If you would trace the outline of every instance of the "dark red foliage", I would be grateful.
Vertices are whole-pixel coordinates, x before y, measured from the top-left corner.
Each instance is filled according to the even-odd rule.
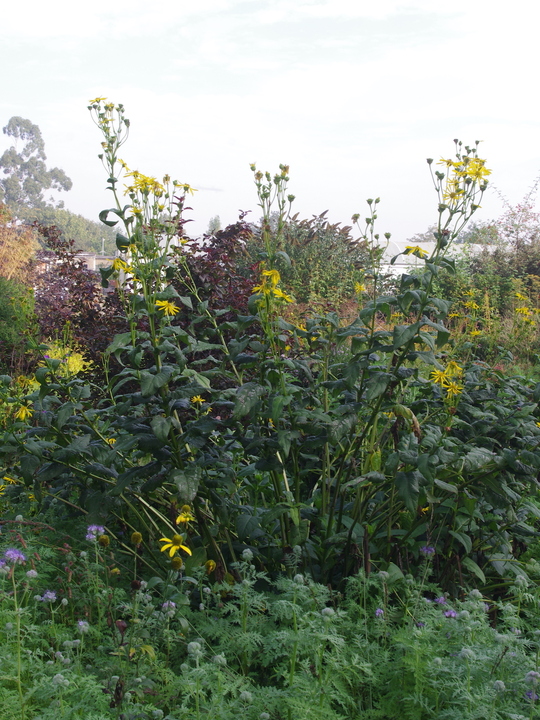
[[[98,274],[88,269],[74,247],[74,241],[63,238],[59,230],[54,226],[47,227],[36,225],[38,230],[43,239],[45,247],[38,255],[35,290],[36,303],[35,308],[43,339],[62,337],[65,326],[69,321],[72,336],[84,349],[88,358],[95,362],[100,360],[102,354],[116,333],[127,331],[127,323],[118,296],[114,291],[105,296],[101,287]]]
[[[203,299],[208,300],[210,309],[219,309],[230,307],[234,312],[247,313],[247,302],[252,293],[252,289],[257,283],[258,276],[256,272],[257,265],[249,266],[249,274],[242,274],[238,268],[240,259],[245,253],[246,242],[252,237],[252,228],[244,219],[248,212],[241,212],[237,222],[211,235],[205,234],[202,239],[189,240],[182,250],[189,253],[188,263],[193,277],[199,288]]]

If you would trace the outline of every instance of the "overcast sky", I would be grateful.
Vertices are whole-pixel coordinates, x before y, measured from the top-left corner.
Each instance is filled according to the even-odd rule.
[[[290,165],[290,192],[296,194],[295,209],[304,218],[328,209],[331,220],[348,223],[353,212],[366,213],[365,198],[381,196],[379,232],[390,231],[398,241],[425,230],[436,218],[436,200],[425,159],[451,155],[454,137],[469,143],[482,139],[481,154],[493,171],[492,182],[511,203],[519,202],[540,172],[538,65],[538,34],[540,6],[530,0],[515,0],[511,4],[482,0],[453,0],[452,4],[423,0],[199,0],[189,3],[184,0],[120,0],[79,4],[70,0],[28,1],[21,5],[3,3],[0,29],[2,85],[0,96],[0,127],[16,114],[40,126],[50,166],[59,166],[73,179],[73,190],[63,196],[67,207],[94,220],[110,202],[98,157],[100,137],[87,111],[88,100],[99,95],[124,104],[133,129],[122,156],[131,168],[159,177],[166,173],[199,189],[192,201],[192,234],[204,232],[211,216],[219,215],[223,224],[235,221],[238,209],[251,210],[254,218],[260,217],[249,164],[274,172],[281,161]],[[484,200],[478,219],[498,217],[503,206],[494,192]],[[11,143],[1,134],[0,152]]]

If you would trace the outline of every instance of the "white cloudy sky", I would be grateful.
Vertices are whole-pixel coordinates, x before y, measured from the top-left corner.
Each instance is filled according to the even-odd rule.
[[[482,153],[493,170],[493,182],[512,203],[519,202],[540,171],[538,64],[538,33],[540,6],[530,0],[515,0],[510,4],[488,0],[454,0],[450,3],[421,0],[163,0],[98,0],[85,4],[66,0],[29,0],[22,5],[4,3],[0,28],[1,127],[15,114],[30,119],[42,129],[50,165],[62,167],[74,181],[74,189],[64,197],[67,208],[94,219],[109,202],[98,157],[100,137],[86,110],[89,99],[100,95],[124,104],[133,129],[123,157],[130,166],[157,177],[167,173],[200,189],[193,200],[192,232],[204,232],[210,217],[217,214],[224,223],[234,221],[239,209],[250,210],[259,218],[249,164],[256,161],[260,169],[274,171],[281,161],[291,166],[290,192],[296,195],[295,209],[305,218],[328,209],[331,220],[348,222],[354,212],[364,213],[366,197],[381,196],[379,230],[402,240],[425,229],[436,218],[436,201],[424,158],[451,154],[456,136],[468,144],[482,139]],[[494,193],[485,199],[480,219],[499,215],[502,204]],[[0,152],[9,144],[1,135]]]

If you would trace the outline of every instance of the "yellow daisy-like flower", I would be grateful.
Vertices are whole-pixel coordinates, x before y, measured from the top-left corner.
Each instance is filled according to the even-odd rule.
[[[191,402],[194,404],[199,404],[199,405],[205,402],[203,398],[199,395],[195,396],[194,396],[191,398]]]
[[[195,516],[193,514],[189,505],[185,505],[181,507],[180,515],[176,519],[176,524],[185,523],[191,522],[195,520]]]
[[[536,424],[535,422],[536,426],[540,428],[540,422],[536,422]]]
[[[444,386],[446,390],[448,397],[453,397],[461,394],[463,390],[463,386],[459,384],[454,381],[448,381]]]
[[[4,481],[10,484],[18,484],[18,481],[8,476],[5,476],[1,479]]]
[[[477,310],[479,309],[479,305],[475,302],[473,301],[469,301],[465,303],[465,307],[472,310]]]
[[[105,441],[108,445],[113,446],[116,442],[116,438],[106,438]]]
[[[474,330],[470,332],[471,337],[476,337],[482,334],[480,330]]]
[[[173,303],[167,300],[156,300],[156,307],[164,312],[165,315],[169,316],[173,316],[179,312],[179,308]]]
[[[516,299],[524,301],[528,300],[527,299],[527,297],[522,294],[518,292],[516,292],[515,295]]]
[[[475,291],[473,290],[467,290],[469,291],[464,291],[463,294],[465,296],[474,297],[475,293]]]
[[[527,307],[518,307],[520,308],[516,308],[515,311],[518,315],[519,314],[527,316],[531,314],[529,308]]]
[[[408,255],[412,254],[421,259],[427,258],[428,254],[426,250],[422,249],[418,245],[414,246],[406,246],[403,254]]]
[[[33,410],[27,406],[22,405],[15,414],[15,419],[18,420],[25,421],[33,415]]]
[[[430,379],[436,384],[444,385],[447,381],[447,376],[445,371],[433,370],[430,375]]]
[[[366,289],[364,285],[358,282],[356,282],[354,288],[356,293],[360,295],[361,294],[366,291],[364,290]]]
[[[176,534],[171,538],[163,538],[158,541],[166,543],[161,547],[161,552],[167,551],[168,549],[170,557],[172,557],[180,550],[184,550],[187,554],[191,556],[192,554],[191,550],[187,546],[183,545],[183,536]]]
[[[106,100],[108,98],[104,97],[99,97],[91,100],[89,100],[89,104],[98,104]]]
[[[448,318],[455,318],[460,317],[460,313],[456,312],[453,312],[448,314]]]

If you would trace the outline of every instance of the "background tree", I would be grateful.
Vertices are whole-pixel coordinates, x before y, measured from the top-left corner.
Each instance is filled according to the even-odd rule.
[[[69,191],[72,186],[72,182],[62,169],[57,168],[47,169],[44,142],[39,127],[29,120],[14,115],[3,129],[4,134],[16,139],[16,145],[6,150],[0,158],[0,169],[5,177],[0,180],[0,199],[9,206],[13,208],[23,205],[33,208],[42,208],[51,204],[52,198],[47,202],[44,196],[45,191],[52,189],[58,191]],[[19,153],[17,146],[19,139],[25,143]]]
[[[39,247],[35,231],[27,226],[21,226],[14,223],[9,209],[4,205],[0,205],[0,276],[8,280],[13,280],[23,282],[28,282],[32,262]]]

